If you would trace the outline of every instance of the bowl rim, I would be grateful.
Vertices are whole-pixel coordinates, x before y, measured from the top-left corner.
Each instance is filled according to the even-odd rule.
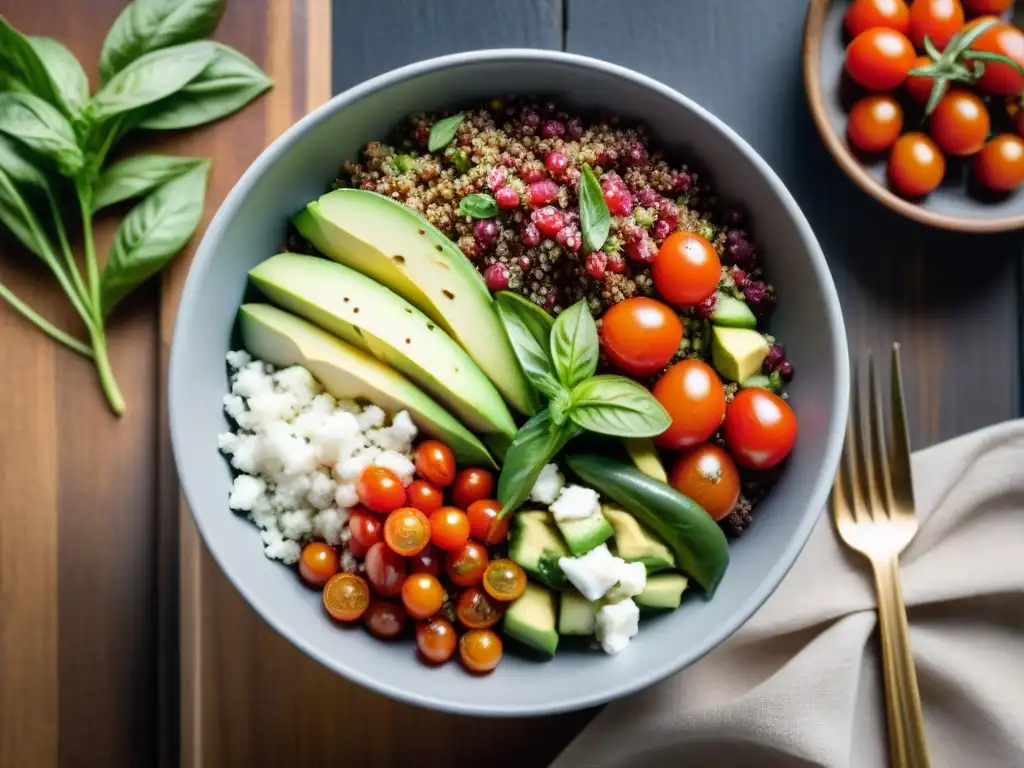
[[[825,106],[820,65],[824,26],[833,0],[810,0],[805,20],[802,53],[804,89],[813,120],[826,147],[849,178],[867,194],[893,211],[916,222],[942,229],[967,233],[993,233],[1016,230],[1024,227],[1024,213],[985,219],[970,219],[935,212],[898,196],[868,174],[863,165],[856,159],[830,121]]]
[[[690,666],[726,640],[749,619],[775,590],[798,558],[825,506],[844,441],[850,383],[849,357],[841,304],[824,256],[810,226],[791,194],[765,160],[739,135],[709,111],[667,85],[622,66],[581,55],[542,49],[505,48],[468,51],[418,61],[376,76],[337,95],[290,126],[261,153],[229,191],[204,234],[188,272],[175,321],[168,368],[168,415],[172,448],[182,492],[202,540],[223,573],[259,617],[299,649],[331,671],[371,691],[416,706],[463,715],[498,718],[553,715],[600,705],[646,688]],[[807,510],[768,575],[734,608],[731,617],[689,652],[680,654],[667,665],[653,668],[626,683],[586,695],[568,694],[555,702],[509,706],[497,701],[488,705],[465,705],[378,682],[371,673],[334,661],[274,616],[272,608],[265,604],[257,588],[226,567],[221,555],[223,544],[207,538],[204,522],[197,514],[187,471],[182,471],[183,436],[177,414],[190,406],[182,392],[188,369],[187,352],[179,341],[197,302],[198,289],[215,256],[218,243],[255,181],[289,149],[295,138],[353,102],[412,77],[465,65],[520,61],[558,64],[596,70],[655,92],[686,107],[726,137],[765,178],[792,219],[810,255],[810,267],[823,292],[836,361],[836,378],[832,395],[836,404],[819,473],[814,479]]]

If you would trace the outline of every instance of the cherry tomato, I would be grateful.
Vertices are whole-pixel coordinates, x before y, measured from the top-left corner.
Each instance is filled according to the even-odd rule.
[[[450,622],[441,617],[436,617],[416,625],[416,644],[421,657],[433,664],[440,664],[446,662],[454,653],[457,641],[456,631]]]
[[[330,578],[324,587],[322,595],[323,604],[328,614],[335,620],[349,622],[357,620],[363,615],[369,605],[370,599],[369,587],[364,579],[356,574],[348,573],[339,573]]]
[[[877,91],[891,91],[903,83],[916,58],[913,46],[906,36],[894,30],[879,27],[875,27],[862,32],[851,42],[846,51],[845,66],[848,73],[854,81],[868,90]]]
[[[425,481],[416,479],[407,488],[407,504],[423,512],[428,515],[443,505],[443,494],[437,489]]]
[[[470,536],[490,546],[497,544],[506,539],[509,525],[509,516],[498,521],[497,517],[501,509],[501,503],[494,499],[482,499],[472,503],[467,509],[466,513],[470,524]]]
[[[1024,67],[1024,32],[1012,25],[1000,22],[984,32],[971,45],[971,50],[984,51],[1003,55]],[[999,62],[985,62],[984,71],[977,83],[980,88],[987,92],[1000,95],[1019,96],[1024,89],[1024,76],[1007,64]]]
[[[303,548],[299,562],[299,574],[308,585],[315,587],[321,587],[339,571],[339,557],[334,548],[323,542],[312,542]]]
[[[380,639],[390,639],[396,637],[404,630],[408,619],[405,609],[401,604],[389,601],[374,600],[370,605],[363,618],[371,634]]]
[[[926,104],[930,96],[935,81],[932,78],[912,75],[908,75],[904,83],[904,88],[912,100],[917,104],[922,105]],[[915,69],[929,65],[933,63],[930,57],[926,55],[922,55],[915,60],[911,69]]]
[[[357,482],[357,493],[360,503],[368,509],[379,514],[386,514],[404,505],[406,500],[406,491],[399,478],[393,471],[382,467],[368,466],[362,471]]]
[[[392,512],[386,519],[384,525],[384,539],[390,549],[399,555],[410,556],[417,554],[430,542],[431,534],[431,527],[427,516],[419,510],[411,507],[403,507]]]
[[[395,553],[385,542],[378,542],[368,549],[364,562],[365,570],[367,577],[378,593],[385,596],[399,595],[406,575],[407,565],[405,558]]]
[[[359,543],[356,539],[350,538],[346,545],[349,551],[354,557],[362,559],[367,553],[368,548]]]
[[[724,425],[724,436],[729,449],[738,464],[752,469],[766,469],[776,465],[788,455],[795,442],[798,430],[796,416],[786,401],[765,389],[752,387],[740,390],[728,405]]]
[[[734,460],[724,449],[712,443],[707,443],[680,454],[670,473],[670,484],[678,491],[694,500],[717,521],[725,517],[736,505],[740,492],[740,481],[738,469]]]
[[[439,580],[430,574],[422,573],[414,573],[406,578],[402,586],[401,593],[402,601],[409,615],[417,619],[426,619],[435,614],[441,609],[444,599],[444,590]]]
[[[382,524],[381,520],[364,509],[357,507],[350,510],[349,525],[352,535],[352,540],[358,542],[364,551],[382,539]]]
[[[872,27],[883,27],[891,29],[907,34],[909,27],[909,10],[904,0],[855,0],[848,9],[844,19],[844,26],[851,38]]]
[[[655,287],[661,296],[670,303],[681,306],[691,306],[701,303],[715,292],[721,279],[721,263],[717,252],[712,244],[700,234],[689,232],[674,232],[663,242],[652,264],[651,272]]]
[[[419,444],[415,450],[414,461],[417,474],[436,487],[444,487],[452,483],[455,477],[456,465],[454,454],[448,445],[436,440],[428,440]]]
[[[467,670],[476,673],[483,673],[491,671],[499,665],[502,655],[502,642],[499,636],[491,630],[482,629],[469,631],[460,638],[459,647],[460,658]]]
[[[474,586],[463,590],[459,595],[456,602],[456,615],[461,623],[469,629],[484,629],[495,625],[503,616],[505,607],[502,603],[494,599],[478,586]]]
[[[459,587],[470,587],[480,582],[488,562],[488,555],[486,549],[477,542],[471,540],[459,549],[448,553],[445,564],[445,570],[450,580]]]
[[[974,158],[973,171],[978,181],[986,187],[994,191],[1007,192],[1017,188],[1024,179],[1024,140],[1014,134],[1001,134],[988,141],[983,148]]]
[[[619,368],[634,376],[650,375],[667,365],[679,347],[683,337],[683,327],[680,318],[668,305],[650,298],[638,297],[624,300],[611,307],[603,316],[600,334],[602,347],[609,357]]]
[[[491,561],[485,570],[482,582],[485,591],[496,600],[506,602],[515,600],[521,596],[525,590],[527,579],[526,574],[520,566],[511,560],[503,558]]]
[[[430,517],[430,540],[438,548],[447,551],[458,550],[466,544],[470,534],[470,525],[466,514],[456,507],[446,506],[434,512]]]
[[[1018,109],[1013,118],[1013,122],[1015,130],[1018,136],[1024,137],[1024,109]]]
[[[963,0],[963,4],[967,12],[972,15],[996,14],[1000,14],[1010,9],[1013,5],[1015,0]]]
[[[889,157],[888,176],[897,191],[908,197],[918,197],[933,191],[941,182],[945,172],[945,159],[940,150],[931,138],[922,133],[913,132],[902,135],[894,144]]]
[[[924,50],[924,38],[926,35],[938,50],[943,51],[952,37],[964,26],[965,18],[963,8],[959,0],[913,0],[909,12],[909,36],[915,46],[920,50]]]
[[[440,575],[443,569],[443,553],[431,544],[429,544],[415,555],[410,557],[410,570],[414,573],[427,573],[436,577]]]
[[[494,475],[487,470],[478,468],[467,468],[458,473],[455,479],[452,494],[453,504],[461,509],[466,509],[476,501],[490,497],[494,488]]]
[[[708,439],[720,426],[726,410],[724,388],[715,371],[708,364],[696,359],[685,359],[671,366],[655,385],[652,391],[654,396],[670,415],[672,422],[668,429],[654,439],[662,446],[673,450],[698,444]]]
[[[869,94],[860,99],[853,107],[849,114],[847,129],[849,140],[853,146],[866,152],[879,152],[891,146],[899,136],[903,123],[903,111],[898,101],[891,94]]]
[[[939,146],[945,153],[955,156],[966,156],[978,152],[984,144],[990,130],[990,117],[985,105],[974,92],[962,88],[953,88],[939,102],[929,119],[929,132]]]

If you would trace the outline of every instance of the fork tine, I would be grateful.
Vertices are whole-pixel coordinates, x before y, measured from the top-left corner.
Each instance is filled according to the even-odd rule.
[[[847,429],[847,448],[850,476],[849,481],[854,520],[858,522],[866,522],[866,478],[864,477],[865,465],[863,458],[863,441],[861,427],[861,413],[862,409],[859,390],[859,373],[855,365],[851,373],[851,411]]]
[[[914,501],[911,466],[909,433],[900,360],[900,348],[898,343],[894,343],[892,351],[892,372],[891,395],[892,419],[891,454],[891,486],[896,508],[913,513]]]
[[[876,510],[876,514],[880,511],[889,516],[893,515],[893,490],[890,478],[890,469],[886,441],[885,419],[880,400],[878,382],[873,357],[869,354],[868,360],[869,376],[869,397],[871,438],[870,445],[874,466],[875,491],[880,491],[881,510]]]
[[[878,480],[873,462],[870,455],[871,451],[867,436],[872,434],[870,409],[864,409],[863,397],[858,389],[856,401],[857,419],[858,454],[861,471],[861,480],[863,488],[863,495],[866,500],[868,512],[872,519],[877,520],[882,513],[882,501],[878,491]],[[871,352],[869,349],[868,357],[870,369]]]

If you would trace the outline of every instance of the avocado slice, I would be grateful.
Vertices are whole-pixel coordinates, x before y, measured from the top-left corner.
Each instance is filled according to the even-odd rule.
[[[603,505],[602,512],[614,531],[614,543],[615,553],[624,560],[644,563],[649,573],[670,569],[676,567],[675,558],[670,549],[652,533],[638,522],[631,514],[619,508],[609,505]]]
[[[245,304],[239,311],[239,327],[245,348],[257,358],[279,367],[300,365],[308,369],[327,391],[338,398],[365,399],[392,413],[406,409],[421,432],[448,443],[459,463],[484,464],[496,468],[496,463],[479,439],[421,390],[393,369],[362,351],[332,336],[309,322],[268,304]]]
[[[710,320],[713,325],[736,328],[755,329],[757,325],[756,317],[746,302],[723,292],[716,292],[717,301],[711,315]]]
[[[600,511],[596,511],[588,517],[555,522],[573,556],[579,556],[585,554],[613,536],[613,528]]]
[[[586,636],[593,635],[595,631],[597,606],[575,591],[565,591],[561,596],[559,609],[558,630],[559,634],[570,636]]]
[[[260,263],[249,272],[250,279],[272,302],[303,317],[394,368],[423,389],[471,430],[501,440],[487,443],[500,454],[517,432],[517,427],[501,396],[464,350],[433,322],[403,299],[375,281],[339,263],[307,255],[280,253]]]
[[[503,633],[551,657],[555,654],[559,639],[556,623],[555,596],[551,591],[537,584],[527,583],[524,593],[509,606],[504,616]]]
[[[712,365],[724,378],[737,382],[743,382],[760,371],[769,350],[769,345],[764,336],[755,330],[717,326],[712,326]]]
[[[756,373],[741,383],[741,388],[762,388],[774,392],[778,392],[778,389],[767,374]]]
[[[668,482],[668,477],[658,454],[656,446],[651,438],[626,438],[624,441],[627,452],[636,467],[649,476],[661,482]]]
[[[300,233],[325,255],[371,277],[404,298],[424,313],[466,350],[514,409],[529,416],[539,407],[534,391],[520,366],[495,310],[490,293],[474,266],[454,244],[420,215],[391,199],[365,190],[341,189],[326,193],[294,218],[293,222]]]
[[[568,582],[558,563],[560,557],[570,557],[569,551],[555,527],[550,512],[522,510],[515,514],[511,526],[509,549],[509,557],[531,576],[543,584],[556,589],[564,589]]]
[[[638,607],[649,610],[674,610],[680,606],[683,593],[688,585],[688,578],[678,573],[665,573],[652,576],[648,579],[644,590],[633,598]]]

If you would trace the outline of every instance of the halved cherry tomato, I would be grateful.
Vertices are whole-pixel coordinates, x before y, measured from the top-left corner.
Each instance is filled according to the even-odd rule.
[[[470,526],[470,536],[492,546],[505,540],[509,525],[509,516],[498,521],[497,517],[501,509],[501,503],[494,499],[482,499],[472,503],[466,511]]]
[[[1000,14],[1010,9],[1016,0],[963,0],[963,4],[967,12],[972,15],[995,14]]]
[[[868,94],[855,103],[849,114],[847,128],[848,137],[853,146],[865,152],[879,152],[891,146],[899,136],[903,123],[903,111],[898,101],[890,94]]]
[[[909,12],[909,36],[918,50],[924,50],[924,37],[927,36],[936,48],[942,52],[954,35],[964,26],[965,20],[963,8],[959,0],[913,0]]]
[[[438,548],[447,551],[457,550],[466,544],[470,533],[470,526],[466,513],[456,507],[446,506],[432,513],[429,520],[430,528],[430,541]]]
[[[1024,140],[1014,134],[1001,134],[988,141],[974,159],[973,170],[978,181],[986,187],[994,191],[1007,192],[1017,188],[1024,180]]]
[[[844,18],[844,26],[851,38],[855,37],[865,30],[875,27],[885,27],[906,34],[909,28],[909,10],[904,0],[855,0],[848,9]]]
[[[443,493],[426,481],[417,479],[412,482],[407,488],[407,504],[423,512],[428,515],[443,505]]]
[[[1014,26],[1000,21],[984,32],[971,45],[972,50],[983,51],[1002,55],[1024,67],[1024,32]],[[1007,64],[1000,62],[986,62],[984,64],[984,71],[978,81],[978,87],[987,92],[1000,95],[1019,96],[1024,89],[1024,76]]]
[[[492,671],[500,662],[502,655],[502,642],[499,636],[491,630],[482,629],[468,632],[460,638],[459,646],[460,658],[467,670],[476,673],[483,673]]]
[[[488,562],[488,555],[486,549],[477,542],[470,540],[458,550],[448,553],[445,564],[445,570],[450,580],[459,587],[470,587],[480,582]]]
[[[716,521],[720,520],[732,511],[738,500],[740,492],[740,481],[738,469],[734,460],[724,449],[712,443],[707,443],[680,454],[670,473],[670,484],[678,491],[698,503]]]
[[[515,600],[521,596],[525,590],[527,579],[526,575],[522,568],[510,559],[504,558],[491,561],[485,570],[482,582],[485,591],[496,600],[506,602]]]
[[[436,617],[416,625],[416,643],[418,651],[425,660],[433,664],[440,664],[445,662],[453,655],[457,642],[457,634],[451,623],[442,617]]]
[[[350,553],[356,558],[363,559],[367,553],[368,548],[359,543],[356,539],[350,538],[346,545]]]
[[[365,550],[382,539],[382,523],[380,518],[359,507],[351,508],[348,524],[352,534],[352,540],[357,542]]]
[[[715,371],[708,364],[696,359],[685,359],[671,366],[655,385],[652,391],[654,396],[668,412],[672,420],[670,427],[655,439],[662,446],[672,449],[679,449],[698,444],[708,439],[720,426],[726,410],[724,388]]]
[[[334,548],[323,542],[312,542],[303,548],[299,562],[299,574],[308,585],[315,587],[321,587],[339,571],[339,557]]]
[[[392,512],[384,522],[384,539],[390,549],[399,555],[410,556],[417,554],[431,541],[431,527],[427,516],[419,510],[411,507],[403,507]]]
[[[403,583],[401,592],[402,602],[410,616],[419,619],[426,619],[435,614],[441,609],[444,599],[444,590],[439,580],[430,574],[422,573],[414,573],[406,578]]]
[[[372,601],[363,618],[371,634],[380,639],[390,639],[400,635],[407,623],[408,619],[405,609],[401,604],[389,601],[379,600]]]
[[[325,585],[322,595],[322,602],[328,614],[335,620],[349,622],[357,620],[363,615],[370,603],[370,594],[368,585],[362,577],[351,573],[339,573],[332,577]]]
[[[904,83],[904,88],[912,100],[916,103],[921,105],[925,105],[929,98],[935,82],[933,78],[911,75],[908,76]],[[930,57],[926,55],[921,55],[914,62],[911,70],[924,67],[933,63]]]
[[[846,51],[845,66],[847,72],[854,81],[868,90],[877,91],[889,91],[901,86],[916,57],[913,46],[906,36],[901,33],[891,29],[876,27],[862,32],[851,42]]]
[[[945,153],[955,156],[966,156],[976,153],[983,147],[990,130],[990,117],[984,102],[972,91],[962,88],[953,88],[939,102],[929,119],[929,132],[939,146]]]
[[[362,471],[357,482],[357,493],[360,503],[370,510],[379,514],[386,514],[404,505],[406,500],[406,491],[399,478],[393,471],[382,467],[374,466],[368,466]]]
[[[755,469],[766,469],[776,465],[788,455],[795,442],[798,430],[796,416],[787,402],[773,393],[761,388],[752,387],[739,391],[727,407],[723,433],[730,452],[739,465]]]
[[[450,447],[438,440],[428,440],[419,444],[415,450],[414,459],[417,474],[425,479],[436,487],[444,487],[452,483],[455,477],[456,465],[454,455]]]
[[[462,591],[459,595],[456,602],[456,615],[461,623],[469,629],[483,629],[495,625],[503,616],[505,607],[502,603],[494,599],[478,586],[473,586]]]
[[[662,243],[652,264],[651,274],[655,287],[661,296],[669,302],[678,306],[691,306],[701,303],[715,292],[721,279],[721,263],[717,252],[712,244],[700,234],[689,232],[674,232]]]
[[[679,347],[683,337],[683,326],[679,317],[667,304],[645,297],[635,297],[620,302],[611,307],[603,316],[600,334],[602,347],[609,357],[619,368],[634,376],[644,376],[652,374],[667,365]]]
[[[399,594],[406,576],[407,564],[405,558],[395,552],[384,542],[378,542],[368,549],[364,562],[365,570],[367,577],[378,593],[385,596],[393,596]]]
[[[427,573],[436,577],[440,575],[443,569],[443,553],[431,544],[429,544],[418,553],[410,557],[409,564],[410,570],[414,573]]]
[[[473,503],[479,500],[487,498],[492,494],[494,487],[494,475],[487,470],[479,468],[467,468],[458,473],[455,479],[452,494],[452,499],[455,506],[461,509],[467,509]]]
[[[907,197],[919,197],[929,193],[939,186],[945,173],[945,159],[941,151],[931,138],[922,133],[912,132],[903,135],[896,140],[889,155],[888,176],[896,190]]]

